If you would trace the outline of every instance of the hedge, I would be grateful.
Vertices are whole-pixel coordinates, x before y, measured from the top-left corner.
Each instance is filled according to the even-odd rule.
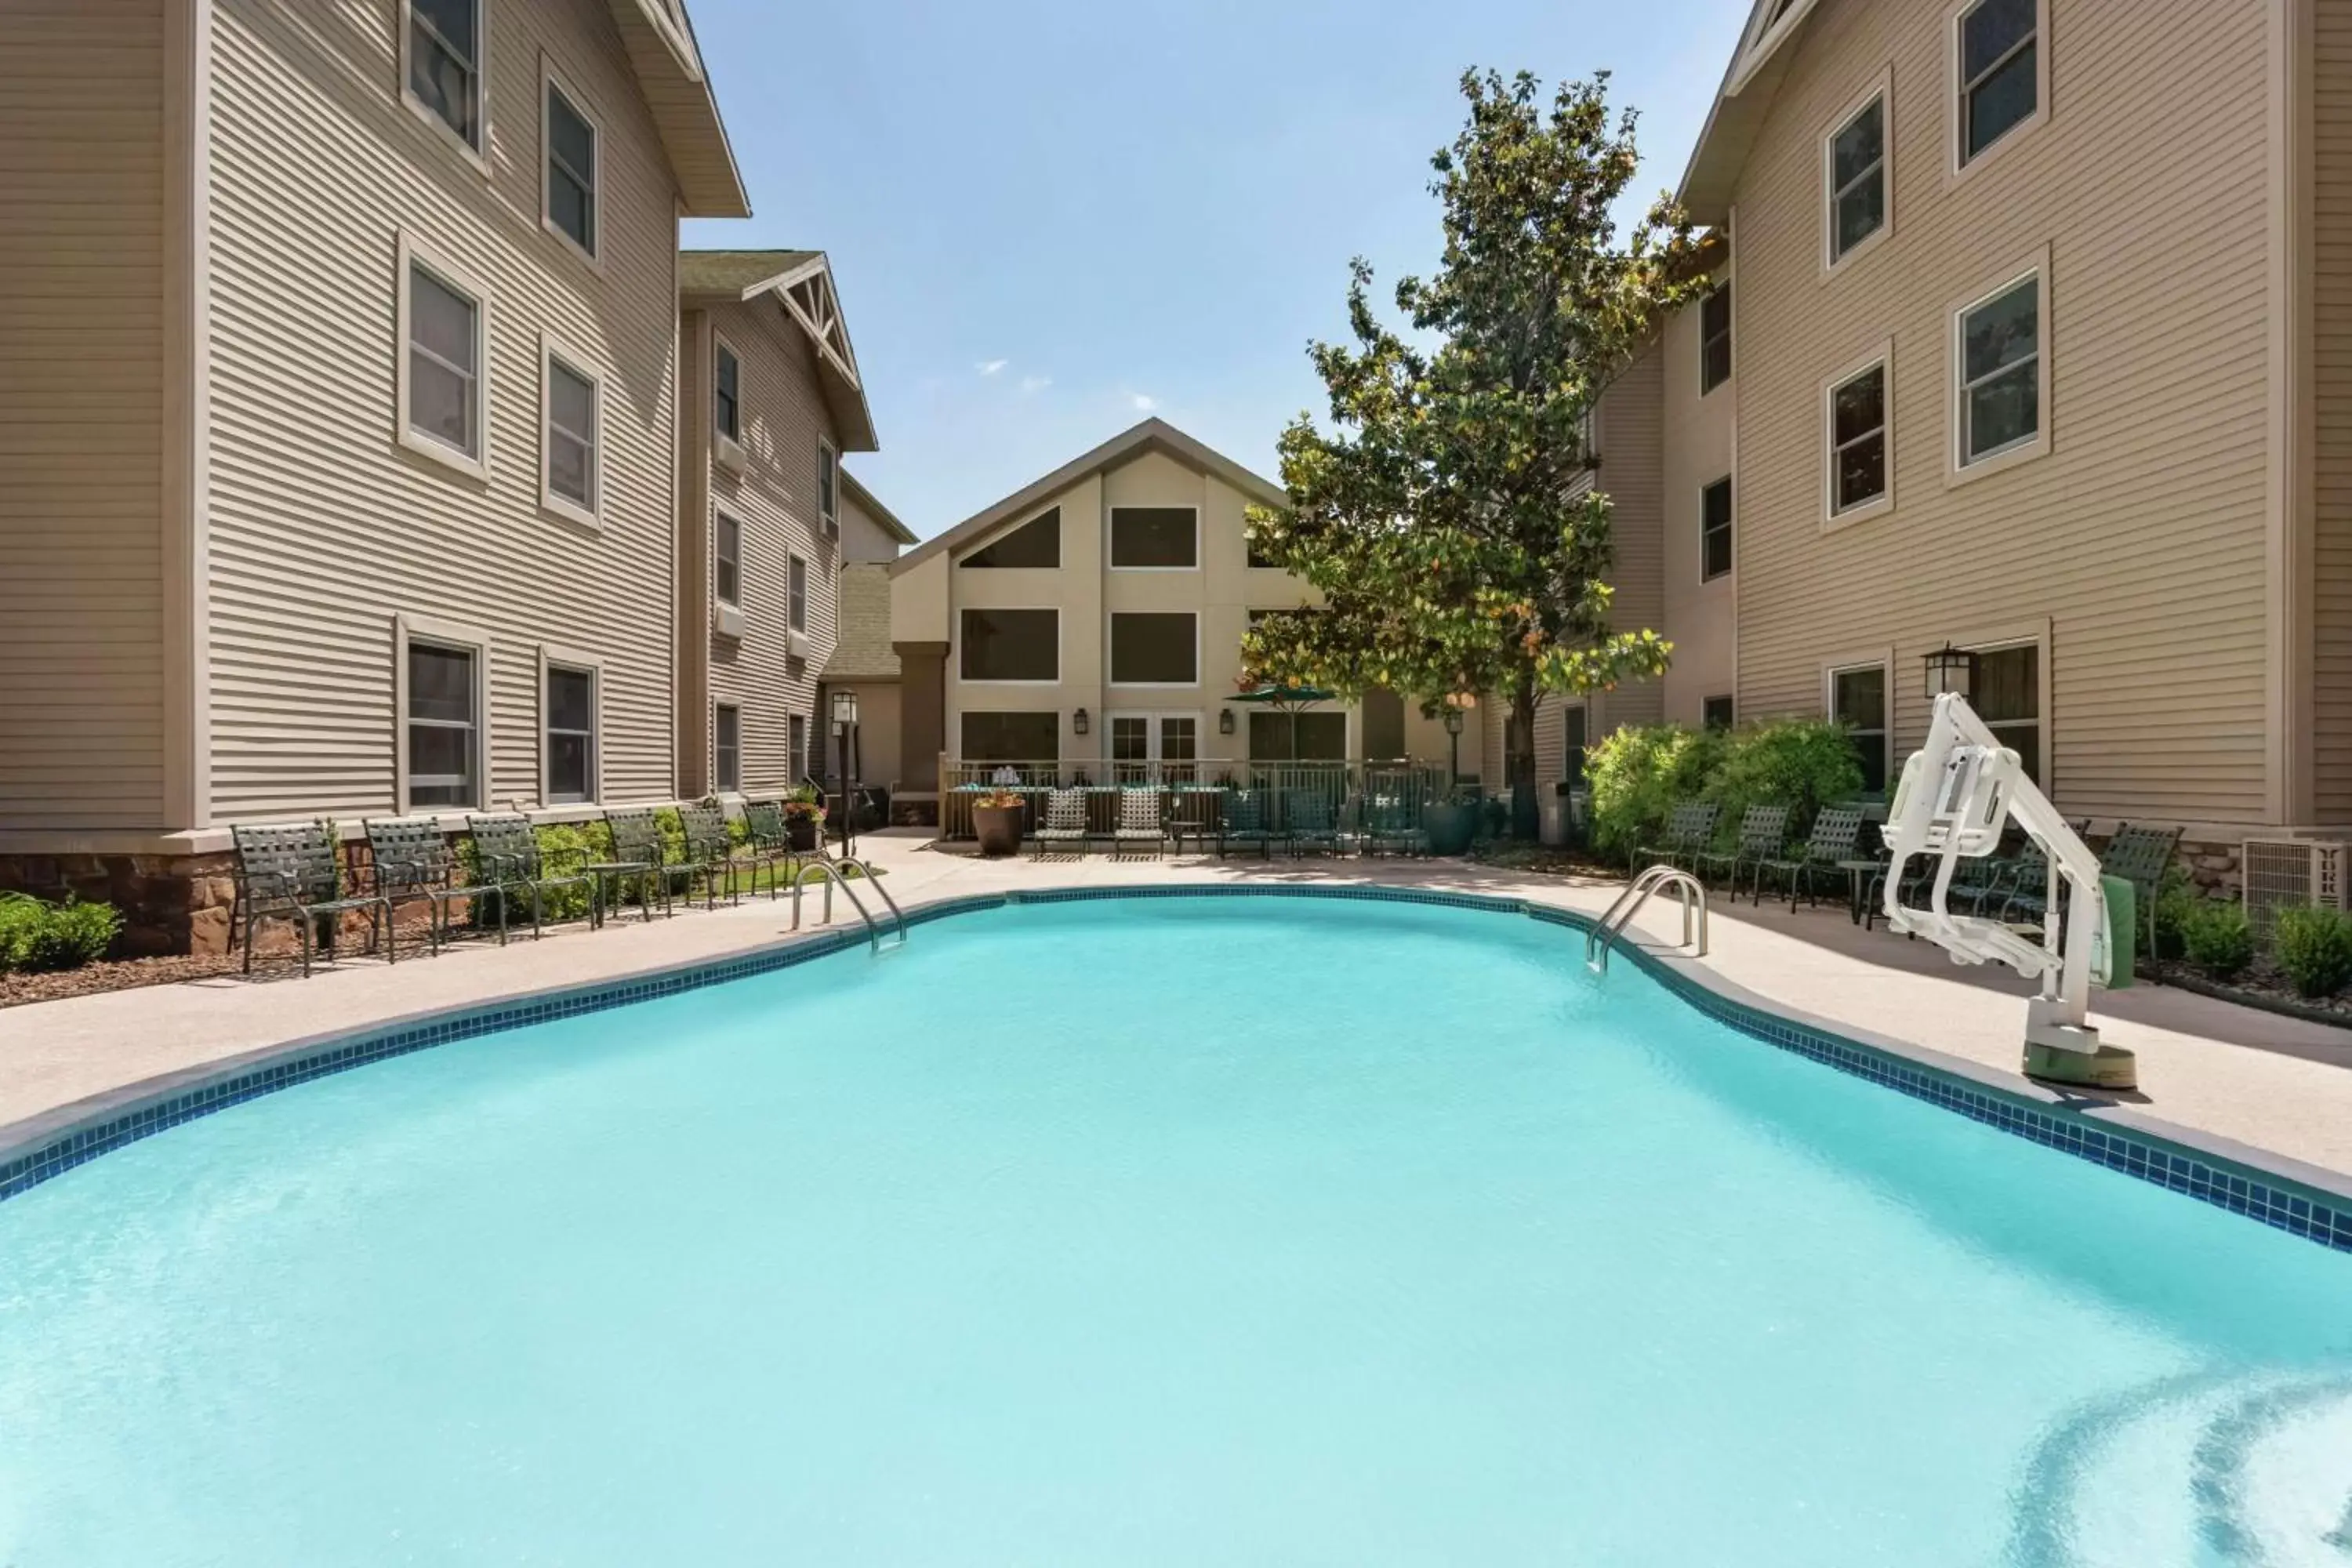
[[[15,970],[36,972],[76,969],[105,956],[122,925],[122,917],[111,904],[82,901],[70,899],[53,906],[24,894],[0,894],[0,973]]]
[[[1728,733],[1675,724],[1624,727],[1603,738],[1588,758],[1587,779],[1591,790],[1591,817],[1595,845],[1611,854],[1625,854],[1659,835],[1675,805],[1696,798],[1722,806],[1720,836],[1730,838],[1748,805],[1786,805],[1791,837],[1806,832],[1820,808],[1860,795],[1864,781],[1851,741],[1842,725],[1819,720],[1791,719],[1747,724]]]

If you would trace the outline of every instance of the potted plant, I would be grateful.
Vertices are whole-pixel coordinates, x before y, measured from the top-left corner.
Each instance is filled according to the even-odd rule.
[[[996,787],[977,796],[971,807],[973,826],[982,857],[1000,857],[1016,853],[1021,837],[1022,818],[1025,805],[1024,797],[1016,791]]]
[[[789,847],[795,852],[808,852],[818,847],[827,812],[818,793],[813,786],[802,785],[787,794],[782,806]]]
[[[1423,807],[1423,828],[1433,856],[1460,856],[1468,850],[1480,825],[1483,808],[1477,793],[1456,785],[1443,800],[1433,800]]]

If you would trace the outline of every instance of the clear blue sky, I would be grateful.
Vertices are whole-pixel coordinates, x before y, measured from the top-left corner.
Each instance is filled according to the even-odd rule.
[[[883,448],[847,463],[919,535],[936,533],[1152,412],[1273,478],[1275,436],[1294,413],[1324,410],[1305,343],[1342,334],[1347,262],[1363,253],[1385,279],[1430,266],[1439,240],[1427,159],[1461,124],[1458,73],[1471,64],[1557,79],[1610,68],[1612,101],[1641,109],[1642,200],[1676,181],[1748,6],[1747,0],[872,0],[822,7],[765,0],[692,0],[696,26],[757,215],[749,224],[689,223],[686,244],[820,247],[830,254]]]

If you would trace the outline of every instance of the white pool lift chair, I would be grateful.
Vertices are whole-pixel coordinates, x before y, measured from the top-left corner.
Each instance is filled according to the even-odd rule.
[[[2086,1017],[2091,986],[2129,983],[2108,973],[2114,948],[2107,898],[2097,858],[2026,773],[2016,752],[2004,747],[1958,694],[1938,695],[1926,743],[1906,763],[1884,832],[1891,860],[1884,883],[1885,910],[1890,928],[1934,942],[1960,963],[2000,963],[2042,984],[2041,994],[2028,1002],[2024,1070],[2036,1078],[2106,1089],[2135,1088],[2137,1072],[2131,1052],[2102,1045]],[[1959,860],[1994,855],[2012,817],[2046,854],[2053,884],[2039,942],[1997,920],[1950,912],[1947,896]],[[1901,903],[1906,864],[1915,855],[1939,858],[1921,909]],[[2066,883],[2063,919],[2055,883]]]

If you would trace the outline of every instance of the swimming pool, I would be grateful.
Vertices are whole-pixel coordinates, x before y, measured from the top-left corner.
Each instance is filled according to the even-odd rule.
[[[271,1094],[126,1147],[0,1205],[0,1562],[19,1568],[121,1563],[1362,1563],[1853,1564],[2343,1563],[2352,1525],[2352,1259],[1759,1044],[1701,1016],[1630,963],[1595,981],[1574,932],[1504,914],[1371,901],[1178,898],[1012,907],[932,923],[884,962],[851,951],[756,978],[446,1045]]]

